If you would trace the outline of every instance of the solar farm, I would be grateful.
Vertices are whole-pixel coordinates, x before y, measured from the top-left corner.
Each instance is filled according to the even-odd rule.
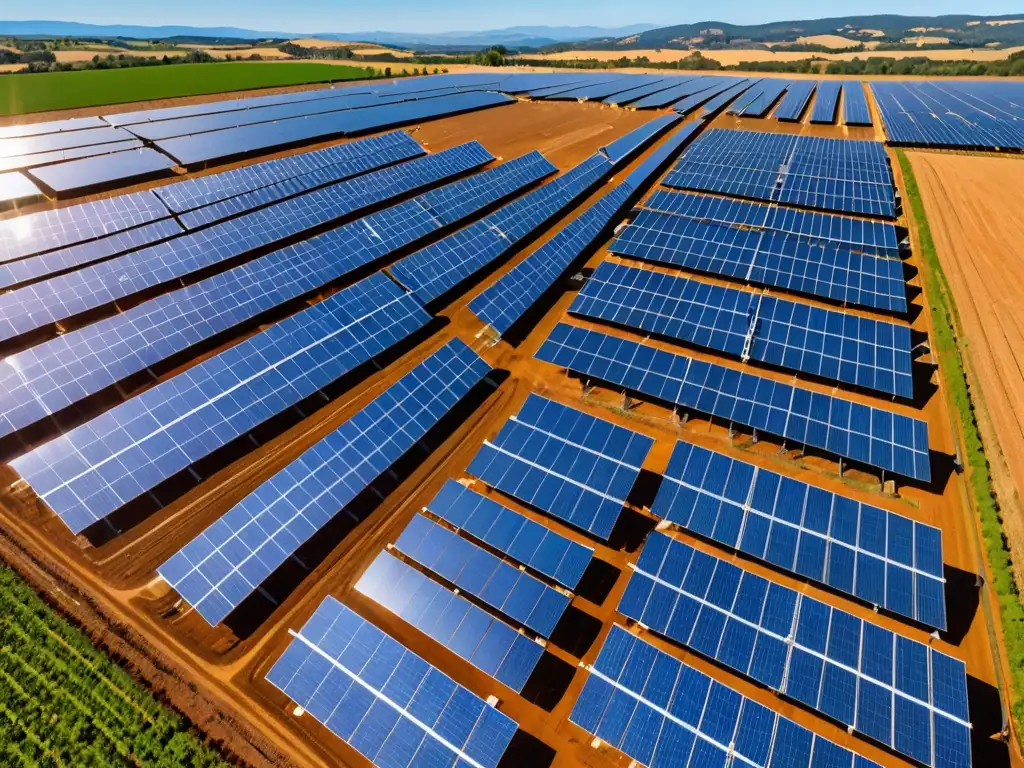
[[[896,147],[1012,154],[1024,149],[1024,83],[818,80],[751,76],[494,71],[117,108],[0,128],[0,272],[0,522],[9,539],[89,592],[159,656],[186,670],[191,686],[246,735],[229,748],[251,765],[502,766],[1006,766],[1009,696],[961,440],[936,345],[931,295]]]

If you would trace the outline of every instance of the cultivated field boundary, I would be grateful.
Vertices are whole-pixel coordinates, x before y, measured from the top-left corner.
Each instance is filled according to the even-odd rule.
[[[970,489],[968,503],[975,511],[980,522],[981,538],[988,575],[996,594],[999,610],[999,633],[995,629],[989,593],[982,588],[981,601],[997,661],[995,666],[1001,697],[1009,703],[1009,713],[1016,750],[1020,750],[1019,735],[1024,727],[1024,704],[1019,695],[1024,689],[1024,606],[1014,578],[1012,558],[1003,534],[998,501],[994,491],[988,461],[985,454],[968,380],[968,370],[958,344],[958,331],[961,327],[951,289],[941,267],[912,165],[904,150],[897,147],[896,152],[901,168],[919,253],[927,267],[922,273],[923,285],[931,311],[934,350],[951,403],[959,421],[958,442],[964,452],[963,460]],[[1008,668],[1009,685],[1003,676]],[[1002,644],[998,640],[997,633],[1002,635]]]

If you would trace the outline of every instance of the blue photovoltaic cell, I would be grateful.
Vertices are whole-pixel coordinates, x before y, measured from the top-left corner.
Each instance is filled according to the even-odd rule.
[[[75,118],[55,121],[30,123],[21,125],[8,126],[0,128],[0,139],[15,138],[86,129],[107,127],[107,123],[99,116]]]
[[[776,78],[765,78],[754,87],[744,93],[742,98],[737,100],[727,112],[745,117],[753,117],[757,118],[764,117],[779,98],[787,89],[790,84],[788,80]]]
[[[470,490],[454,480],[448,480],[442,489],[427,506],[428,511],[470,535],[572,590],[576,587],[593,556],[593,549],[577,543],[479,493]]]
[[[819,212],[799,210],[776,205],[677,191],[657,189],[643,204],[646,209],[722,224],[777,231],[806,238],[811,241],[826,241],[854,252],[896,258],[900,256],[899,244],[896,229],[892,223]]]
[[[429,186],[444,178],[464,172],[489,162],[493,157],[477,142],[458,147],[334,185],[172,240],[13,291],[0,297],[0,342],[184,276],[248,252],[383,202],[396,195]]]
[[[843,121],[846,125],[871,126],[873,123],[866,99],[863,82],[855,81],[848,81],[843,84],[842,96],[843,110]]]
[[[103,236],[169,216],[168,210],[152,192],[145,191],[54,210],[25,215],[0,222],[0,263]]]
[[[923,764],[944,768],[968,768],[971,764],[966,669],[962,661],[763,578],[655,531],[648,537],[617,610],[658,633],[719,662],[862,733]],[[941,729],[947,740],[942,744],[935,736]]]
[[[0,173],[0,204],[6,208],[8,205],[18,203],[27,199],[34,199],[43,197],[42,193],[35,183],[20,173],[14,172]]]
[[[776,119],[782,121],[799,121],[817,85],[817,81],[809,80],[795,80],[790,83],[786,94],[773,114]]]
[[[416,765],[443,768],[496,768],[518,727],[515,722],[328,595],[299,632],[291,632],[293,640],[268,673],[267,680],[376,766],[383,768],[411,768]]]
[[[14,460],[11,464],[75,534],[270,418],[304,399],[425,325],[430,319],[419,303],[379,273],[281,322],[123,403],[100,416]]]
[[[843,81],[833,80],[826,80],[819,83],[813,109],[810,118],[810,123],[835,123],[837,109]]]
[[[1024,149],[1024,86],[1019,82],[963,82],[947,81],[870,83],[878,107],[887,138],[894,144],[917,146],[938,146],[989,149]]]
[[[626,159],[657,136],[675,124],[681,119],[680,115],[674,113],[652,119],[647,123],[613,142],[601,148],[613,163],[619,163]]]
[[[702,134],[689,148],[663,183],[667,186],[791,204],[819,209],[890,218],[896,217],[895,187],[887,156],[881,142],[823,138],[720,129],[713,129]]]
[[[677,441],[651,512],[690,531],[789,571],[942,631],[946,629],[942,544],[942,534],[939,529],[682,441]]]
[[[182,136],[155,142],[155,146],[187,166],[226,158],[249,152],[263,151],[290,144],[341,135],[350,135],[388,128],[414,121],[457,114],[468,111],[512,103],[513,99],[500,93],[470,92],[341,112],[316,115],[264,124],[248,125],[205,133],[194,136]]]
[[[108,126],[96,128],[11,138],[0,138],[0,158],[15,158],[20,156],[80,147],[104,145],[114,142],[134,139],[135,137],[123,129]]]
[[[394,613],[465,660],[519,693],[532,673],[544,651],[542,646],[467,600],[451,592],[401,560],[386,552],[381,552],[355,585],[355,589]]]
[[[434,427],[491,370],[484,361],[457,338],[420,364],[346,422],[252,492],[158,569],[158,573],[210,624],[215,626],[258,587],[274,570]]]
[[[616,624],[612,627],[570,715],[570,721],[650,768],[702,768],[746,765],[767,768],[806,766],[813,768],[880,768],[876,764],[823,738],[654,647]]]
[[[711,88],[714,84],[730,78],[717,79],[707,76],[702,77],[680,77],[674,86],[643,97],[633,102],[630,106],[636,109],[663,108],[688,96]]]
[[[215,174],[184,180],[155,189],[154,193],[174,212],[182,213],[291,179],[317,172],[326,167],[348,162],[356,158],[375,155],[389,150],[398,152],[402,158],[411,158],[424,154],[422,147],[405,131],[395,131],[379,136],[370,137],[335,146],[251,165]]]
[[[780,299],[763,293],[754,293],[705,283],[670,274],[605,261],[600,264],[573,301],[570,312],[703,347],[781,367],[909,399],[913,397],[910,327]]]
[[[492,486],[602,539],[608,538],[654,441],[650,438],[531,393],[517,415],[508,420],[493,442],[486,441],[467,471]]]
[[[667,77],[654,80],[644,85],[639,85],[625,91],[613,94],[604,99],[603,103],[611,105],[623,106],[638,101],[643,98],[675,87],[679,84],[679,79],[674,77]]]
[[[695,120],[679,128],[656,149],[652,152],[624,179],[622,183],[638,191],[645,187],[654,180],[654,176],[659,173],[678,152],[684,144],[706,126],[702,120]]]
[[[593,331],[564,324],[557,325],[535,356],[539,359],[662,400],[756,429],[874,467],[927,483],[931,478],[927,422],[920,420],[717,365]]]
[[[507,196],[509,189],[530,183],[546,171],[547,163],[537,152],[503,164],[246,263],[55,338],[0,361],[0,437],[24,427],[232,327],[319,288],[394,251]],[[17,267],[38,261],[48,263],[64,251],[0,266],[0,274],[21,274]],[[93,241],[66,250],[79,250],[103,241]],[[121,239],[145,227],[112,236]]]
[[[857,253],[846,245],[833,242],[817,242],[776,230],[759,231],[643,209],[632,223],[623,230],[608,249],[614,253],[706,273],[720,275],[743,281],[821,297],[841,303],[900,313],[907,312],[906,285],[901,260]]]
[[[570,601],[569,597],[427,518],[417,514],[401,533],[395,544],[396,549],[454,585],[544,637],[550,637]]]
[[[169,175],[175,163],[166,156],[148,147],[90,157],[30,169],[28,173],[59,196],[75,194],[113,183],[125,184],[151,178],[158,174]]]
[[[593,205],[560,229],[558,233],[471,301],[469,307],[474,314],[501,334],[506,333],[526,312],[597,239],[601,233],[606,231],[623,209],[635,190],[624,183],[613,188]]]
[[[715,115],[728,106],[736,99],[745,94],[747,90],[754,87],[760,82],[760,78],[751,78],[740,82],[730,88],[716,93],[712,99],[700,99],[701,104],[689,105],[685,101],[674,105],[674,109],[685,114],[699,106],[703,106],[699,117],[706,118]]]
[[[0,158],[0,171],[24,170],[43,165],[116,152],[131,149],[137,149],[143,146],[142,141],[132,140],[119,141],[106,144],[57,150],[5,158]]]

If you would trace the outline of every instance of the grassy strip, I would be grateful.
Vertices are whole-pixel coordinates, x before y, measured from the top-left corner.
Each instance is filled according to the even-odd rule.
[[[968,387],[964,364],[959,351],[956,334],[959,320],[948,282],[941,268],[917,183],[909,160],[903,150],[897,149],[907,194],[917,227],[921,255],[928,267],[922,274],[932,314],[934,333],[932,345],[938,357],[947,388],[958,415],[966,449],[965,461],[974,504],[981,521],[981,528],[987,560],[998,602],[1003,634],[1003,644],[1009,661],[1011,714],[1017,734],[1024,733],[1024,704],[1019,696],[1024,689],[1024,608],[1012,574],[1011,556],[1003,535],[999,510]]]
[[[211,768],[225,764],[219,755],[193,735],[189,723],[160,704],[154,696],[102,651],[96,648],[85,634],[57,615],[15,572],[0,564],[0,765],[95,766],[185,766]]]
[[[232,91],[367,78],[373,70],[348,66],[317,63],[216,62],[204,64],[173,64],[161,66],[0,76],[0,115],[5,116],[36,112],[219,93]]]

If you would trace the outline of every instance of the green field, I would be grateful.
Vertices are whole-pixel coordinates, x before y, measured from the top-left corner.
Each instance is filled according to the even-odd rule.
[[[35,112],[106,105],[155,99],[180,97],[259,88],[363,78],[368,74],[366,69],[342,65],[305,63],[218,62],[202,64],[176,64],[119,69],[8,75],[0,76],[0,116],[17,115]]]

